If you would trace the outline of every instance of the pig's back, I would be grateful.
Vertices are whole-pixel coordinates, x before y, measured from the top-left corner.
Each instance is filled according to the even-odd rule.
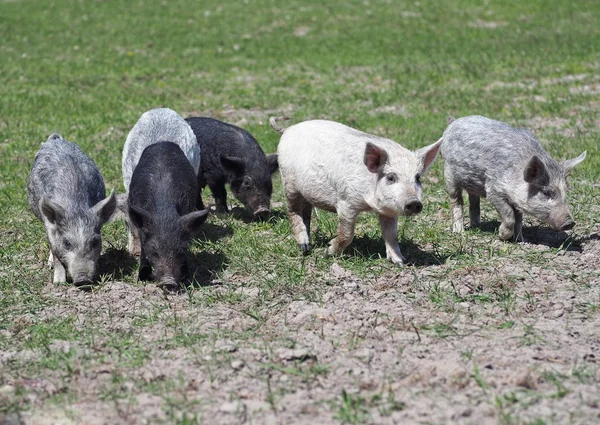
[[[209,169],[212,173],[222,168],[220,160],[220,156],[225,156],[240,157],[244,159],[250,164],[268,173],[268,169],[266,159],[264,152],[254,137],[248,132],[240,127],[207,117],[190,117],[185,119],[192,129],[202,152],[201,165],[201,172],[205,172]]]
[[[136,168],[133,173],[130,185],[129,198],[134,204],[145,209],[150,212],[158,212],[162,206],[176,206],[179,214],[186,214],[194,209],[198,190],[195,172],[185,155],[177,145],[171,142],[159,142],[152,144],[145,149]]]
[[[287,188],[299,192],[313,204],[323,209],[332,209],[339,200],[362,198],[369,183],[373,178],[364,163],[364,154],[367,141],[379,144],[386,140],[356,130],[336,122],[321,120],[301,122],[286,129],[278,146],[278,160],[280,172]]]
[[[91,207],[105,198],[105,188],[102,176],[94,161],[89,157],[75,144],[64,139],[59,134],[53,134],[41,147],[35,157],[28,183],[28,201],[35,215],[40,219],[39,200],[44,196],[67,209],[74,211]]]
[[[543,156],[547,155],[537,140],[529,131],[522,129],[517,129],[507,124],[481,116],[468,116],[453,121],[446,129],[443,136],[444,140],[441,146],[442,157],[447,165],[478,175],[485,175],[489,177],[500,176],[515,169],[524,168],[525,163],[535,154]]]
[[[128,135],[124,148],[122,162],[124,185],[127,192],[128,192],[132,174],[145,148],[152,144],[160,142],[167,141],[177,144],[183,152],[197,175],[200,167],[200,149],[193,131],[186,121],[173,110],[166,108],[161,108],[148,111],[143,114]]]

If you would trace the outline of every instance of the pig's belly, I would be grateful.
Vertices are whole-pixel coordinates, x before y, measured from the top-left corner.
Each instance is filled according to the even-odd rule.
[[[311,173],[306,174],[298,186],[304,199],[317,208],[332,212],[336,212],[336,207],[342,195],[340,192],[340,182],[325,173],[313,169]]]
[[[486,190],[485,183],[486,185],[485,177],[481,179],[458,179],[457,185],[467,192],[468,194],[482,197],[486,197]]]

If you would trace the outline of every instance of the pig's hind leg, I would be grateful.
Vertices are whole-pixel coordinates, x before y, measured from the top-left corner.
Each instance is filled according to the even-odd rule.
[[[305,200],[303,196],[297,193],[286,193],[287,206],[287,210],[294,236],[301,251],[307,253],[310,249],[310,242],[309,238],[311,214],[312,210],[312,205]]]
[[[53,279],[53,283],[65,282],[67,281],[66,270],[64,266],[60,260],[54,257],[51,252],[52,261],[53,259],[52,263],[54,270]]]
[[[450,199],[451,213],[453,222],[452,229],[454,233],[460,233],[464,231],[463,216],[463,207],[464,203],[462,193],[462,189],[455,181],[452,167],[447,164],[444,169],[444,173],[447,189]]]
[[[378,216],[386,249],[386,255],[388,260],[397,265],[403,265],[406,260],[402,254],[398,242],[397,225],[398,217],[389,217],[382,215]]]
[[[335,207],[338,214],[338,220],[337,237],[333,239],[329,242],[329,246],[327,250],[327,255],[340,255],[351,242],[353,238],[357,216],[358,213],[344,206],[339,204]]]

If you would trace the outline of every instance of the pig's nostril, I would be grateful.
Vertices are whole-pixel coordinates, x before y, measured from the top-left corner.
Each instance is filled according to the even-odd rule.
[[[270,214],[270,210],[266,208],[260,208],[254,212],[254,217],[259,220],[267,220]]]
[[[74,284],[76,287],[92,285],[92,280],[86,277],[78,277],[75,281],[74,279]]]
[[[563,231],[572,229],[576,224],[572,219],[568,219],[559,229]]]
[[[411,214],[417,214],[421,212],[423,207],[422,203],[420,201],[416,200],[410,202],[405,205],[404,209],[406,213]]]

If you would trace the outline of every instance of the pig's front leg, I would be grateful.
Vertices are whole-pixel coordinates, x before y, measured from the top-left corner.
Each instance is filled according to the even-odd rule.
[[[469,194],[469,207],[470,223],[471,227],[475,227],[479,225],[481,220],[480,215],[480,196]]]
[[[53,276],[53,283],[66,282],[66,271],[64,266],[61,261],[57,258],[53,258],[54,275]]]
[[[327,255],[340,255],[351,242],[354,235],[355,225],[358,213],[347,207],[338,205],[336,209],[338,213],[338,220],[337,237],[330,241],[327,251]]]
[[[141,244],[139,235],[139,231],[130,223],[128,223],[128,250],[130,254],[136,256],[140,255],[141,249]]]
[[[489,200],[495,207],[499,214],[501,222],[499,229],[499,236],[501,240],[511,240],[514,234],[516,218],[515,220],[515,211],[510,204],[500,197],[494,196],[488,196]]]
[[[526,242],[523,236],[522,229],[522,220],[523,216],[522,212],[516,209],[513,209],[514,214],[515,218],[514,232],[515,240],[522,243]]]
[[[398,217],[389,217],[382,215],[378,215],[384,241],[385,241],[387,259],[397,265],[403,265],[406,260],[401,253],[398,242],[397,229],[397,225]]]
[[[219,180],[216,184],[208,185],[215,200],[216,208],[216,212],[220,214],[224,214],[228,213],[227,200],[227,194],[225,186],[225,182]]]
[[[142,247],[140,258],[140,264],[138,274],[138,281],[149,281],[153,280],[152,277],[152,267],[146,256],[143,248]]]

